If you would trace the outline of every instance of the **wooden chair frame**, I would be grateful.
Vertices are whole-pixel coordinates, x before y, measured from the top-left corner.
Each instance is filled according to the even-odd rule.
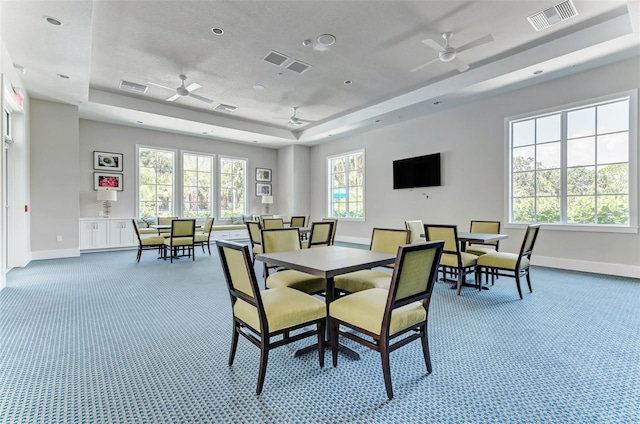
[[[195,241],[194,240],[194,244],[202,246],[203,253],[205,253],[205,244],[206,246],[210,257],[211,255],[210,244],[210,240],[212,228],[214,222],[214,218],[208,218],[203,228],[202,232],[203,233],[195,236],[205,235],[207,240]]]
[[[174,257],[178,257],[178,249],[182,250],[183,254],[182,256],[190,256],[194,262],[195,260],[195,219],[175,219],[171,221],[171,231],[168,245],[165,240],[165,261],[166,259],[166,251],[168,246],[169,250],[171,264],[173,261]],[[186,221],[191,221],[191,227],[189,232],[179,232],[174,228],[178,225]],[[174,245],[174,239],[191,238],[191,244],[185,245]],[[187,255],[184,254],[184,249],[186,248],[188,252]]]
[[[252,260],[252,264],[255,264],[255,255],[254,248],[257,246],[262,246],[261,235],[261,231],[262,227],[260,221],[246,221],[246,224],[250,240],[251,246]]]
[[[164,237],[158,236],[153,237],[162,237],[162,242],[146,245],[143,244],[138,225],[136,219],[132,219],[134,229],[137,237],[138,245],[137,258],[137,262],[140,262],[141,256],[143,250],[157,250],[159,255],[162,255],[165,246],[164,241]]]
[[[324,222],[315,222],[311,224],[311,228],[309,236],[309,240],[307,246],[309,248],[316,246],[331,246],[331,237],[333,233],[333,227],[334,223],[330,221],[326,221]],[[315,229],[328,225],[329,225],[328,239],[319,239],[315,236],[317,230]]]

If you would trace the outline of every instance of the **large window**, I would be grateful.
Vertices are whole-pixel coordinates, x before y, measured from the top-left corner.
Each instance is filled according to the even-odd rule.
[[[175,152],[170,150],[161,150],[152,148],[138,147],[138,166],[139,186],[138,201],[139,215],[141,218],[162,216],[175,216],[176,214],[174,203],[174,162]]]
[[[246,196],[246,180],[247,160],[243,159],[226,157],[220,157],[220,218],[228,218],[245,214]]]
[[[213,194],[213,171],[214,157],[211,155],[198,154],[185,152],[182,157],[183,191],[182,195],[183,199],[183,206],[182,215],[186,218],[193,218],[213,216],[214,199]]]
[[[328,158],[329,179],[328,183],[329,189],[329,208],[328,213],[330,217],[341,218],[364,218],[364,150],[361,150],[343,155]]]
[[[629,154],[636,149],[635,131],[630,123],[636,110],[636,96],[631,94],[596,102],[575,106],[540,115],[508,120],[509,132],[511,177],[510,182],[510,223],[529,223],[533,222],[568,225],[607,226],[632,226],[630,212],[635,201],[632,189],[633,184],[632,176],[636,175],[636,158]]]

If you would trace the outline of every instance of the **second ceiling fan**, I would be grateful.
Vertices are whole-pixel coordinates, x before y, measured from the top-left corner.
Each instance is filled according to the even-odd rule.
[[[204,102],[209,104],[213,104],[213,100],[208,98],[194,94],[192,92],[202,87],[201,85],[195,82],[190,84],[189,86],[185,87],[185,80],[188,78],[182,74],[178,76],[182,82],[180,86],[176,88],[169,87],[159,84],[151,82],[148,82],[149,84],[166,89],[174,91],[175,93],[174,95],[166,99],[166,101],[174,101],[179,98],[188,96]]]
[[[411,69],[411,72],[415,72],[431,64],[439,61],[444,62],[450,62],[457,68],[459,72],[463,72],[470,68],[468,65],[457,57],[458,53],[474,48],[493,41],[493,38],[491,34],[482,37],[456,48],[450,46],[449,42],[453,35],[453,32],[444,32],[441,37],[445,40],[445,45],[443,46],[431,39],[427,39],[421,40],[422,43],[438,52],[438,57],[415,68]]]

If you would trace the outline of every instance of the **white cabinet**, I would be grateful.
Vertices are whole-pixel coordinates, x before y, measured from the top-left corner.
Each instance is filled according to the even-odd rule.
[[[135,234],[131,218],[88,218],[86,219],[80,219],[80,250],[120,248],[136,246],[137,242],[135,238]]]

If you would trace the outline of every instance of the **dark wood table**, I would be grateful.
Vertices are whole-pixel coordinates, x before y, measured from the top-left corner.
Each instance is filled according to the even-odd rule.
[[[342,274],[387,265],[395,262],[396,255],[387,253],[374,252],[369,250],[358,249],[338,246],[330,246],[281,252],[257,254],[255,258],[260,261],[275,264],[286,268],[303,272],[323,278],[326,283],[326,292],[325,296],[327,308],[327,320],[329,315],[329,304],[335,299],[335,290],[334,277]],[[355,359],[359,359],[359,355],[354,351],[340,344],[340,350]],[[314,350],[317,346],[311,346],[296,352],[296,356]],[[329,327],[327,324],[327,340],[328,338]]]

